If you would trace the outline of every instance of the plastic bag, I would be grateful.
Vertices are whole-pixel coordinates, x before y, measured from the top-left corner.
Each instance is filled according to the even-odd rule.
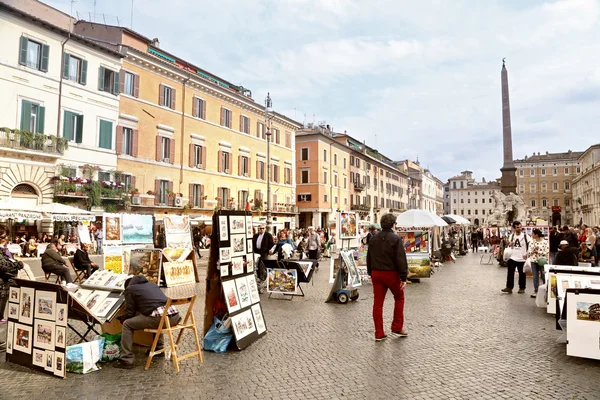
[[[233,335],[231,327],[227,328],[223,325],[222,321],[215,317],[213,323],[204,338],[203,346],[204,350],[212,351],[218,353],[225,353],[230,343],[233,338]]]
[[[542,308],[546,308],[547,306],[546,296],[547,290],[547,284],[543,284],[538,287],[537,295],[536,298],[535,302],[537,307]]]
[[[523,272],[526,273],[532,273],[532,269],[531,262],[530,260],[526,260],[523,267]]]
[[[100,362],[106,362],[118,360],[121,358],[121,333],[113,334],[104,333],[101,335],[105,340],[103,347]]]
[[[66,347],[66,371],[75,373],[84,374],[101,369],[95,364],[100,360],[105,340],[103,336],[98,336],[94,341],[82,343]]]
[[[508,247],[504,249],[503,255],[503,259],[504,261],[508,261],[511,258],[513,250],[513,249]]]

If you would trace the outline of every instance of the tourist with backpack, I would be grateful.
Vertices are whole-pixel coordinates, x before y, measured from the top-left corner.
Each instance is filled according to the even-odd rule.
[[[504,258],[507,262],[507,278],[506,287],[501,291],[505,293],[512,293],[514,286],[514,281],[515,269],[517,269],[519,277],[518,282],[519,288],[518,293],[520,294],[525,293],[526,283],[526,275],[524,269],[525,262],[527,258],[528,249],[532,239],[522,229],[522,224],[518,221],[514,221],[512,224],[513,232],[508,239],[508,245],[509,247],[504,250]]]

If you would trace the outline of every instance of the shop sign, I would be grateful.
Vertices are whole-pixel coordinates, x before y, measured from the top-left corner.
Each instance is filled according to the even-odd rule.
[[[71,222],[75,221],[79,222],[88,221],[95,221],[95,216],[93,215],[74,215],[56,214],[52,214],[51,216],[51,220],[57,222]]]
[[[559,206],[552,206],[552,212],[561,212],[561,207]]]
[[[19,211],[0,211],[0,218],[5,219],[33,219],[37,220],[42,219],[42,215],[41,214],[37,212]]]

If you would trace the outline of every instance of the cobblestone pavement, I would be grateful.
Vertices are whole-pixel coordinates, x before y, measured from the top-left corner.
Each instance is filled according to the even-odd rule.
[[[205,364],[200,366],[195,360],[182,361],[180,374],[175,374],[171,361],[154,360],[149,371],[143,371],[143,348],[138,349],[135,370],[119,370],[107,365],[102,370],[86,375],[70,374],[63,380],[8,363],[0,363],[0,399],[145,399],[163,398],[180,399],[313,399],[385,399],[600,399],[598,384],[600,361],[566,357],[565,345],[556,343],[559,333],[555,330],[553,317],[536,307],[528,294],[501,295],[506,270],[495,265],[479,265],[477,255],[469,255],[452,264],[447,264],[431,278],[408,286],[406,307],[408,338],[374,342],[371,315],[372,295],[370,286],[361,288],[359,301],[345,305],[323,303],[329,291],[327,267],[314,276],[314,286],[310,284],[305,288],[306,297],[287,302],[261,297],[269,334],[243,351],[224,354],[204,353]],[[387,298],[385,313],[386,325],[391,319],[391,296]],[[202,322],[203,304],[197,304],[196,316]],[[203,284],[196,287],[203,300]],[[183,349],[191,348],[189,339]]]

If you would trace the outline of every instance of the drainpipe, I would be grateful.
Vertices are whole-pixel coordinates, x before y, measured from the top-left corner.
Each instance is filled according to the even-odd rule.
[[[57,118],[57,126],[56,137],[59,137],[61,118],[62,91],[63,82],[64,68],[64,64],[65,44],[69,41],[71,37],[70,31],[66,40],[62,42],[61,47],[61,57],[60,61],[61,65],[59,81],[58,105]]]
[[[185,115],[186,93],[186,86],[187,82],[191,79],[191,74],[188,74],[188,76],[183,83],[182,106],[181,129],[180,159],[181,163],[180,170],[179,193],[183,193],[181,186],[183,182],[184,164],[184,145],[185,139],[184,141],[185,127]]]

